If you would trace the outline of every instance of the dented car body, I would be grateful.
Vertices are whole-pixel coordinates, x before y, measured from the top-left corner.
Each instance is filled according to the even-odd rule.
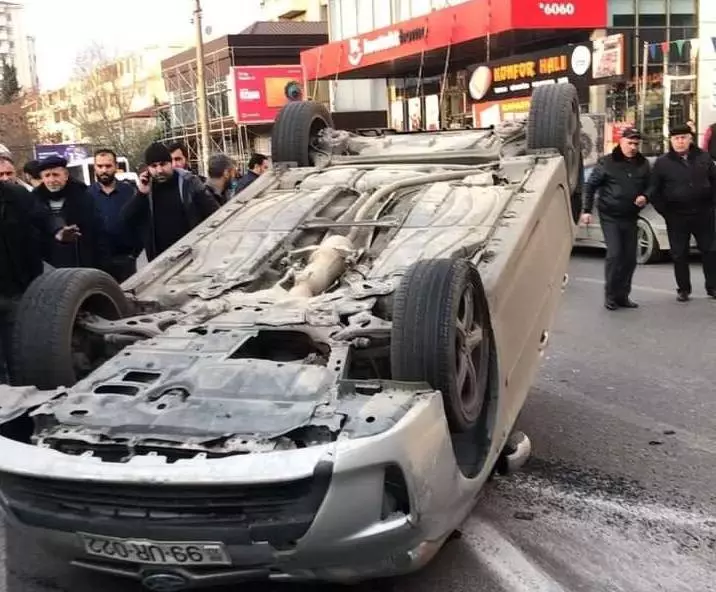
[[[410,572],[426,564],[469,513],[490,473],[528,445],[512,431],[536,372],[562,292],[575,229],[573,207],[579,190],[579,111],[573,86],[559,85],[537,91],[532,103],[541,117],[496,129],[410,134],[352,135],[331,130],[329,114],[310,102],[284,107],[274,128],[274,170],[261,177],[199,227],[119,287],[95,270],[56,270],[36,280],[18,306],[14,362],[22,386],[0,388],[0,499],[10,521],[77,566],[140,580],[150,589],[182,589],[255,579],[353,581]]]

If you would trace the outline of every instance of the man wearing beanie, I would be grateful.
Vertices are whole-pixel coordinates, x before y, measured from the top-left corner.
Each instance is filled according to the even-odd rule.
[[[693,141],[692,130],[685,124],[670,129],[670,150],[658,158],[654,166],[648,197],[656,209],[664,218],[666,222],[677,287],[677,301],[688,302],[692,291],[689,264],[689,250],[691,235],[695,238],[698,248],[701,253],[706,292],[711,298],[716,298],[716,231],[714,211],[716,203],[716,166],[709,154],[699,148]]]
[[[171,154],[167,147],[160,143],[153,143],[145,150],[145,161],[147,168],[139,176],[137,195],[126,205],[123,215],[125,222],[131,227],[144,228],[144,243],[148,261],[154,259],[218,209],[219,205],[205,189],[204,184],[194,175],[188,171],[172,168]]]
[[[607,249],[605,264],[605,308],[612,311],[620,308],[635,309],[638,305],[630,299],[633,275],[637,264],[637,223],[640,210],[648,203],[644,194],[648,188],[650,169],[649,162],[639,151],[641,135],[637,129],[630,127],[623,130],[619,143],[611,153],[601,158],[585,184],[583,192],[583,209],[580,223],[591,225],[595,194],[599,190],[598,208],[600,221]]]

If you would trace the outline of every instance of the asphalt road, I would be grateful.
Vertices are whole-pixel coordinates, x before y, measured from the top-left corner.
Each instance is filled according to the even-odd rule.
[[[639,310],[608,313],[602,307],[602,258],[583,253],[573,257],[570,282],[543,367],[519,422],[534,442],[535,456],[520,474],[493,482],[464,527],[462,538],[449,543],[433,563],[421,573],[379,586],[372,584],[352,588],[358,592],[375,592],[382,588],[397,592],[658,592],[706,592],[716,589],[716,394],[716,330],[716,304],[697,292],[691,304],[675,303],[670,265],[664,264],[638,269],[633,297],[643,305]],[[0,553],[5,555],[2,592],[138,592],[135,584],[84,574],[58,563],[27,540],[12,532],[0,533]],[[245,592],[301,592],[335,589],[315,586],[241,586]],[[693,285],[701,285],[699,270]]]

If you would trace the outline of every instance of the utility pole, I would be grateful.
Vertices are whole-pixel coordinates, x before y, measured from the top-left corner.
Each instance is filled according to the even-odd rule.
[[[205,78],[205,67],[203,41],[201,0],[195,0],[194,20],[196,35],[197,88],[198,123],[201,136],[201,156],[202,174],[208,175],[208,164],[210,153],[210,146],[209,123],[207,103],[207,96]]]

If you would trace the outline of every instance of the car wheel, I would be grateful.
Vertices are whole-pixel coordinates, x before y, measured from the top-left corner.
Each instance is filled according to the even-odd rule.
[[[420,261],[409,268],[394,296],[391,341],[391,360],[392,378],[399,381],[426,382],[433,388],[442,392],[448,424],[453,432],[466,432],[477,423],[487,397],[489,366],[492,338],[489,308],[480,276],[476,268],[465,260],[434,259]]]
[[[320,151],[319,140],[321,131],[333,127],[332,119],[329,112],[322,104],[310,101],[288,102],[280,111],[273,126],[272,135],[272,159],[274,163],[291,163],[299,167],[309,167],[316,165],[316,157]]]
[[[576,88],[570,84],[558,84],[538,87],[532,92],[527,129],[527,149],[534,150],[550,148],[555,149],[563,156],[566,165],[569,189],[572,197],[572,212],[575,223],[581,210],[581,197],[584,173],[582,153],[581,128],[579,101]]]
[[[654,232],[651,226],[646,220],[639,218],[637,224],[637,263],[641,265],[656,262],[661,258],[661,250]]]
[[[18,306],[13,337],[13,360],[17,383],[24,385],[34,385],[42,389],[53,389],[62,386],[71,386],[92,371],[106,359],[104,340],[78,327],[76,321],[81,313],[91,313],[108,320],[115,320],[131,315],[131,306],[118,284],[110,275],[96,269],[64,268],[50,271],[37,278],[27,289]]]

